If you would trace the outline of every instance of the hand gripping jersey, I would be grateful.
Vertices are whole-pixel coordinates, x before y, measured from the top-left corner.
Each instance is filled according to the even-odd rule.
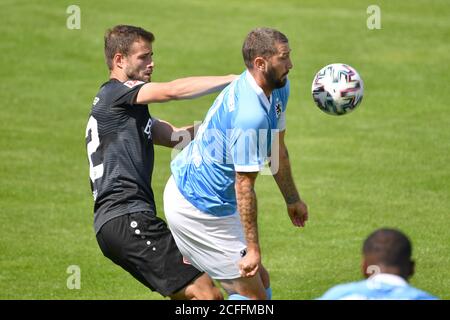
[[[111,80],[102,85],[94,100],[86,130],[86,145],[90,168],[91,187],[95,201],[94,212],[94,228],[97,233],[103,224],[113,218],[124,214],[141,211],[152,211],[156,214],[153,192],[151,186],[154,157],[154,152],[151,131],[152,119],[146,105],[136,105],[135,101],[138,91],[145,82],[137,81],[128,81],[123,83],[115,79]]]
[[[289,94],[289,80],[283,88],[274,90],[268,98],[249,72],[245,71],[241,76],[224,89],[216,99],[206,116],[194,139],[171,163],[172,174],[181,193],[188,201],[201,211],[217,216],[226,216],[236,213],[235,178],[235,172],[260,172],[270,157],[273,138],[277,132],[285,129],[285,112]]]

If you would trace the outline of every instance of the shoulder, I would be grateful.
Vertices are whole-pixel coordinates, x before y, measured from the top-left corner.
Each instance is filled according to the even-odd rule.
[[[124,82],[122,82],[116,79],[110,79],[110,80],[102,85],[101,89],[105,91],[107,93],[113,95],[119,94],[124,94],[128,92],[139,90],[145,83],[145,82],[137,80],[131,80]]]
[[[120,91],[125,89],[123,83],[115,79],[110,79],[110,80],[102,84],[99,91],[99,95],[101,95],[104,99],[108,99],[111,100]]]
[[[244,129],[263,129],[269,127],[269,123],[267,117],[267,115],[263,112],[262,108],[253,108],[248,105],[243,105],[237,111],[234,118],[234,127]]]
[[[253,84],[249,82],[248,78],[245,73],[235,82],[234,86],[230,86],[230,90],[229,93],[232,94],[239,104],[245,104],[248,106],[259,106],[260,105],[258,94],[255,89]]]
[[[264,107],[258,94],[248,80],[245,72],[237,81],[234,87],[230,89],[230,93],[233,97],[235,106],[234,108],[235,114],[235,125],[247,128],[257,128],[266,126],[267,120],[267,116]]]
[[[438,298],[424,291],[414,287],[410,286],[408,286],[409,295],[412,299],[417,300],[438,300]]]
[[[102,85],[99,93],[100,97],[99,98],[104,100],[107,105],[114,106],[131,106],[136,104],[135,99],[141,87],[146,84],[145,82],[136,80],[131,80],[124,82],[122,82],[116,79],[111,79]]]
[[[109,80],[101,85],[101,90],[111,92],[109,91],[114,91],[118,89],[118,88],[122,88],[124,85],[123,83],[116,79],[109,79]]]
[[[343,284],[337,285],[326,291],[324,295],[319,298],[321,300],[328,300],[351,299],[366,299],[362,292],[362,289],[365,288],[365,281],[360,281],[358,282],[354,282]]]

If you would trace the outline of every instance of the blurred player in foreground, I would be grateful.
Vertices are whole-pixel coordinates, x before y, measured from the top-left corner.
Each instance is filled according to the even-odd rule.
[[[367,280],[339,285],[332,288],[325,293],[320,299],[325,300],[355,300],[378,299],[411,300],[427,300],[436,298],[425,292],[417,289],[409,285],[407,281],[414,273],[414,262],[411,258],[412,252],[412,246],[410,240],[400,231],[393,229],[379,229],[371,234],[364,242],[363,249],[362,271]]]

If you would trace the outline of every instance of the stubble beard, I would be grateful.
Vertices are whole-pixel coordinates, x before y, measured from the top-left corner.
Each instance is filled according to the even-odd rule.
[[[281,88],[285,86],[287,81],[287,76],[284,77],[284,79],[281,79],[277,78],[276,73],[274,68],[270,67],[267,72],[267,81],[271,88],[276,89],[277,89]]]
[[[135,68],[131,67],[127,67],[125,70],[126,75],[129,80],[137,80],[147,82],[151,81],[150,80],[150,77],[148,80],[144,78],[144,76],[139,74],[141,73]]]

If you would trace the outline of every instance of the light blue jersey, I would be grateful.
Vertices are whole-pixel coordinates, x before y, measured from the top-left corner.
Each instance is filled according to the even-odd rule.
[[[437,298],[425,292],[411,286],[402,278],[398,276],[390,274],[379,274],[362,281],[339,285],[334,287],[329,290],[319,299],[322,300],[400,300],[436,300]]]
[[[235,172],[260,172],[270,158],[273,137],[277,132],[285,129],[285,113],[289,95],[289,80],[283,88],[274,90],[268,99],[249,72],[245,71],[234,81],[221,92],[208,112],[204,121],[199,129],[195,138],[171,163],[171,170],[179,190],[186,199],[199,210],[217,216],[226,216],[236,213],[235,178]]]

